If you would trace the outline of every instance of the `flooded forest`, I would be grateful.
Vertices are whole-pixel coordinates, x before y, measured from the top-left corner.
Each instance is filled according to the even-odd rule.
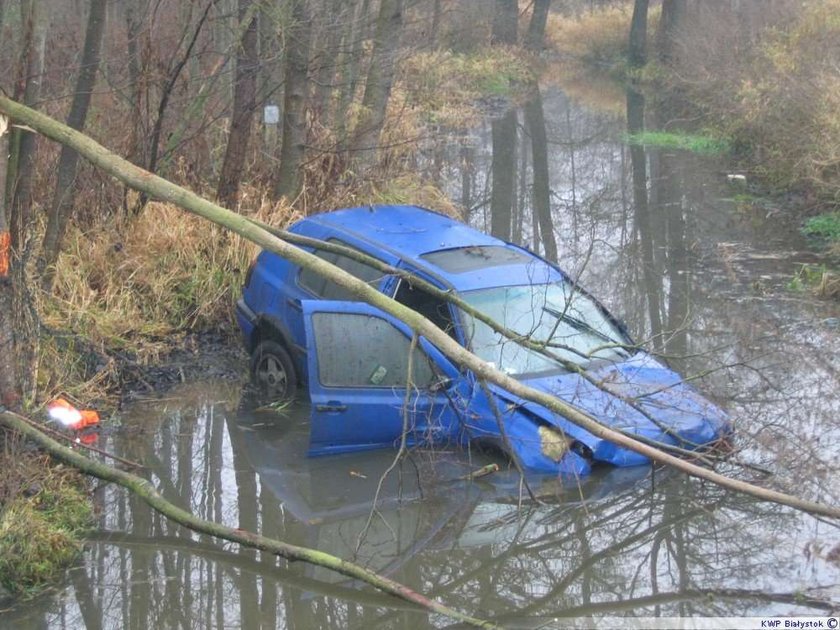
[[[305,384],[283,400],[268,399],[254,384],[234,311],[260,248],[247,237],[183,210],[182,200],[137,189],[16,112],[19,104],[87,135],[116,156],[279,234],[298,220],[340,208],[420,205],[544,257],[616,315],[637,350],[654,356],[727,414],[733,430],[722,449],[690,461],[751,485],[840,510],[840,1],[826,0],[0,0],[0,454],[0,629],[444,628],[456,620],[322,565],[231,542],[177,523],[125,486],[81,473],[9,427],[13,416],[78,454],[138,476],[170,506],[226,528],[332,554],[494,628],[614,627],[616,618],[837,617],[840,613],[840,520],[731,490],[664,465],[594,466],[589,476],[531,474],[492,453],[447,446],[384,449],[308,457],[313,407]],[[98,414],[97,426],[74,432],[49,419],[48,406],[59,398]]]

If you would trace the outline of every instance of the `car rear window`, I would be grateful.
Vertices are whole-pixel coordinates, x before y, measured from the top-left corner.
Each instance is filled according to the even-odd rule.
[[[344,288],[308,269],[301,269],[298,281],[299,285],[321,298],[329,300],[337,300],[358,301],[357,297]],[[384,274],[379,270],[345,256],[335,253],[316,249],[315,255],[339,267],[345,271],[376,288]],[[349,247],[345,244],[331,238],[328,242]]]
[[[450,273],[463,273],[491,267],[521,264],[525,264],[534,260],[532,257],[521,251],[501,246],[472,246],[436,251],[421,255],[426,261]]]

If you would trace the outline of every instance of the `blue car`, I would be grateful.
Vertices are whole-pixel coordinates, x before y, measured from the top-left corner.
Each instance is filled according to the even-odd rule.
[[[689,449],[705,448],[731,432],[727,414],[650,355],[634,347],[623,325],[557,267],[525,249],[486,235],[444,215],[412,206],[367,206],[314,215],[295,223],[289,232],[354,249],[457,296],[513,333],[547,346],[553,357],[503,336],[491,327],[405,278],[332,251],[309,250],[418,312],[485,361],[514,378],[576,406],[612,428],[652,440]],[[396,446],[405,433],[407,445],[457,445],[499,452],[530,472],[584,475],[597,463],[627,466],[649,463],[645,457],[593,435],[542,406],[520,398],[456,365],[422,336],[414,347],[408,326],[337,285],[266,250],[252,263],[236,311],[256,383],[274,399],[292,395],[299,385],[306,386],[312,403],[309,454],[315,456]]]

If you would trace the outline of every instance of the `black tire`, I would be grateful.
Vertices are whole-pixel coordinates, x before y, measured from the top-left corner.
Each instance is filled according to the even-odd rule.
[[[254,382],[262,392],[273,401],[294,397],[298,382],[291,356],[280,343],[270,340],[266,340],[259,343],[252,353],[251,360],[251,375]]]

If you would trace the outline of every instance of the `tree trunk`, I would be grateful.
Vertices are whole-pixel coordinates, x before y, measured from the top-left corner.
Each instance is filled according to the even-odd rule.
[[[336,283],[358,297],[400,320],[414,333],[424,336],[455,364],[472,370],[478,379],[493,383],[514,395],[543,406],[596,436],[690,475],[763,500],[772,501],[814,514],[840,519],[840,507],[813,502],[726,476],[666,452],[667,444],[653,446],[635,437],[604,426],[586,412],[546,392],[535,389],[498,370],[472,353],[419,313],[387,296],[343,270],[295,244],[306,242],[311,246],[314,239],[299,238],[286,232],[270,230],[258,222],[229,211],[187,190],[142,169],[112,153],[87,136],[0,94],[0,112],[58,142],[80,152],[96,166],[131,187],[143,191],[149,196],[175,205],[233,231],[251,242]],[[128,486],[151,505],[164,507],[162,497],[142,480],[135,484],[128,473],[104,466],[54,442],[12,414],[0,412],[0,422],[35,439],[61,457],[86,472],[102,471],[114,482],[132,481]],[[331,556],[290,553],[273,546],[269,550],[287,557],[309,561],[321,559],[337,571],[353,568],[353,577],[362,577],[355,566],[342,563],[335,565]],[[418,285],[466,310],[483,321],[488,321],[455,296],[413,276]],[[205,532],[239,542],[264,543],[265,539],[225,528]],[[186,516],[191,527],[195,518],[175,507],[175,517]],[[340,248],[345,256],[364,256],[351,248]],[[327,242],[315,241],[324,250],[336,246]],[[376,266],[384,263],[370,259]],[[388,272],[399,274],[399,270],[392,269]]]
[[[313,94],[311,99],[313,114],[323,128],[329,127],[331,104],[331,99],[334,89],[336,69],[336,60],[338,53],[342,25],[347,22],[348,13],[352,8],[352,3],[340,0],[327,0],[324,15],[321,21],[320,35],[317,40],[323,42],[316,57],[316,65]]]
[[[11,263],[11,237],[7,220],[5,188],[8,163],[9,141],[10,135],[4,127],[8,119],[0,119],[0,404],[9,407],[16,407],[19,399],[14,338],[13,303],[14,294],[10,271]]]
[[[312,26],[309,11],[308,0],[294,0],[292,15],[293,22],[285,49],[285,76],[282,137],[278,172],[275,193],[277,197],[285,197],[290,201],[296,200],[302,186],[302,170],[306,141],[306,118],[305,113]]]
[[[51,290],[54,274],[53,266],[56,261],[73,205],[74,197],[74,187],[77,169],[78,153],[70,147],[64,146],[59,157],[57,180],[50,208],[48,221],[38,265],[43,287],[47,291]],[[80,130],[84,128],[99,65],[101,45],[105,22],[105,11],[108,0],[91,0],[80,67],[70,111],[67,120],[67,125],[73,129]]]
[[[362,55],[362,49],[365,33],[367,29],[369,0],[354,0],[356,6],[344,44],[342,48],[348,51],[342,57],[339,67],[343,69],[343,83],[336,111],[336,134],[340,150],[346,150],[348,142],[346,122],[349,108],[355,97],[359,72],[359,61]]]
[[[432,18],[429,36],[429,44],[431,49],[434,50],[439,47],[440,33],[439,34],[442,15],[442,0],[433,0],[432,13]]]
[[[129,145],[129,159],[138,164],[144,164],[145,160],[142,141],[142,100],[143,96],[142,75],[139,44],[142,31],[142,22],[141,17],[145,3],[134,0],[126,0],[125,16],[126,20],[129,90],[131,105],[131,137]]]
[[[7,214],[10,226],[13,249],[17,250],[25,240],[31,221],[33,200],[32,195],[32,184],[35,173],[36,134],[23,130],[15,130],[11,141],[15,151],[14,165],[14,180],[9,183],[11,192]],[[38,0],[27,0],[21,4],[21,9],[25,32],[21,72],[19,83],[24,103],[34,108],[40,99],[44,67],[47,24],[43,8]]]
[[[534,0],[534,6],[532,16],[529,25],[525,44],[527,48],[533,51],[540,51],[543,47],[543,43],[548,14],[550,8],[551,0]]]
[[[659,306],[659,285],[654,266],[653,238],[651,229],[647,183],[647,165],[644,147],[635,141],[630,146],[634,204],[636,225],[639,235],[642,257],[642,271],[648,306],[650,325],[650,335],[657,350],[661,350],[662,321]],[[628,133],[632,135],[641,133],[644,129],[644,113],[645,103],[643,95],[632,88],[627,88],[627,111]]]
[[[492,163],[491,167],[492,177],[491,204],[491,234],[503,240],[509,241],[511,237],[512,208],[513,208],[516,166],[515,159],[516,135],[516,110],[511,110],[501,118],[492,121]]]
[[[253,5],[253,0],[239,0],[239,18],[242,35],[236,63],[233,108],[227,146],[219,180],[217,195],[220,205],[231,208],[236,206],[240,182],[250,141],[252,124],[256,103],[256,86],[259,63],[257,48],[258,39],[257,18],[258,10]]]
[[[355,154],[354,158],[363,166],[370,165],[375,155],[381,131],[384,124],[387,106],[393,83],[397,58],[397,50],[403,23],[403,0],[382,0],[377,20],[371,60],[367,76],[362,106],[362,113],[351,144],[351,149]]]
[[[538,85],[534,95],[525,107],[525,117],[531,139],[533,170],[533,202],[534,210],[538,220],[539,229],[542,239],[545,257],[553,262],[557,262],[558,254],[551,213],[547,139],[542,99]]]
[[[491,44],[512,45],[516,45],[518,38],[518,4],[517,0],[495,0],[495,7],[491,39]]]
[[[150,172],[156,172],[160,155],[160,143],[163,130],[163,122],[173,90],[180,75],[190,58],[199,36],[207,20],[211,9],[215,4],[217,0],[207,0],[207,4],[192,33],[183,55],[168,71],[165,84],[162,88],[154,125],[152,129],[147,167]],[[141,193],[133,212],[136,216],[141,213],[147,201],[146,195]]]
[[[646,52],[648,4],[648,0],[635,0],[634,5],[629,36],[628,56],[631,68],[640,68],[646,64]]]
[[[679,30],[684,20],[686,9],[686,4],[685,0],[663,0],[657,38],[658,59],[664,64],[672,64],[676,57],[677,39]]]

